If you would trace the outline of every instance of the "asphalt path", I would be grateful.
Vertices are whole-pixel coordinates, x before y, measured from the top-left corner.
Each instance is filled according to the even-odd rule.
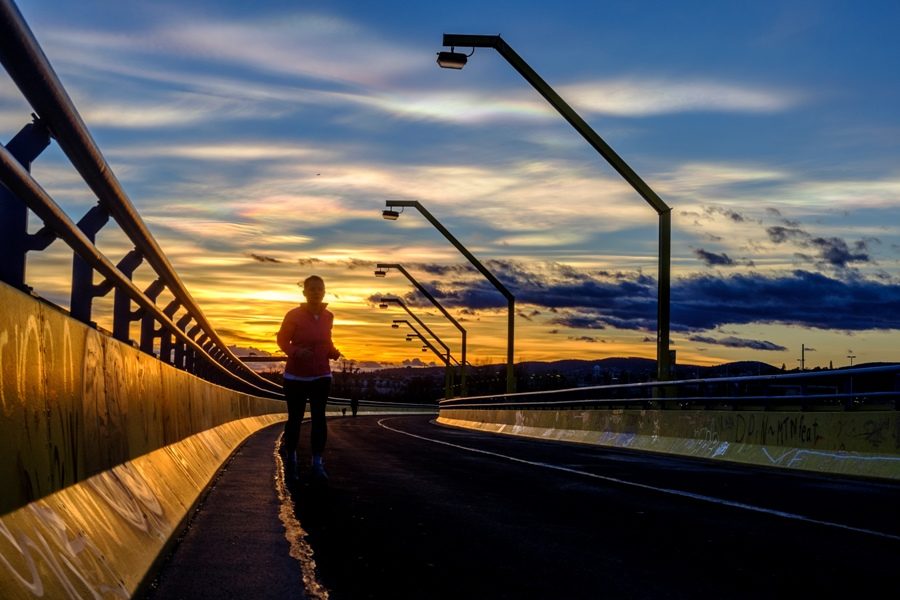
[[[854,597],[895,589],[900,553],[900,485],[795,474],[569,444],[536,441],[439,426],[424,416],[361,417],[331,420],[326,464],[331,478],[326,488],[303,480],[293,488],[296,513],[314,550],[319,579],[334,598],[691,598],[709,595],[719,598]]]
[[[900,485],[775,471],[570,444],[537,441],[439,426],[426,416],[363,416],[330,418],[326,464],[330,477],[326,486],[310,480],[306,454],[300,481],[290,486],[283,500],[302,526],[306,551],[293,566],[282,561],[289,544],[274,538],[272,522],[281,530],[272,473],[275,437],[272,428],[254,437],[224,472],[217,487],[238,490],[224,501],[216,500],[219,490],[213,489],[182,544],[160,576],[155,598],[193,597],[201,589],[211,597],[281,597],[287,587],[296,596],[303,566],[307,579],[307,597],[316,598],[319,584],[331,599],[374,598],[542,598],[725,598],[866,597],[896,589],[896,569],[900,561]],[[229,485],[229,472],[257,472],[256,478]],[[270,581],[255,593],[244,587],[244,579]],[[232,553],[219,551],[224,530]],[[262,507],[251,512],[239,506],[249,501]],[[303,425],[303,445],[308,448],[308,425]],[[254,486],[254,492],[240,493],[241,486]],[[244,547],[239,536],[251,538]]]

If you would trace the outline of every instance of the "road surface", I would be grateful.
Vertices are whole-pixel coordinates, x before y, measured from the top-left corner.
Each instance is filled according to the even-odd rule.
[[[330,419],[326,465],[331,479],[326,487],[308,480],[308,463],[300,482],[290,486],[290,500],[312,552],[316,579],[333,599],[368,598],[690,598],[860,597],[897,588],[895,570],[900,561],[900,485],[775,471],[577,445],[535,441],[438,426],[427,416],[363,416]],[[203,542],[204,531],[229,516],[201,509],[192,529],[199,541],[195,551],[210,556],[212,544]],[[159,580],[165,586],[168,572],[183,563],[180,547]],[[277,430],[264,431],[269,459]],[[180,597],[174,585],[157,597]],[[224,582],[212,582],[208,587],[223,591]],[[304,424],[303,441],[308,448],[308,428]],[[313,588],[307,597],[324,597]],[[299,567],[290,576],[299,581]]]

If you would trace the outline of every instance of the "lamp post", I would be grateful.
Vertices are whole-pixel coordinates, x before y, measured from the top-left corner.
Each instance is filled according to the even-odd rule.
[[[447,393],[447,398],[451,397],[452,387],[452,375],[449,362],[450,358],[450,349],[421,319],[410,310],[403,301],[398,298],[394,298],[382,297],[379,302],[381,308],[387,308],[387,303],[395,303],[405,310],[424,330],[442,346],[446,354],[447,360],[446,359],[447,370],[445,377]],[[407,321],[393,320],[394,324]]]
[[[437,62],[443,68],[460,69],[466,64],[467,55],[455,52],[455,47],[493,48],[549,102],[584,138],[656,211],[659,217],[658,309],[657,360],[657,378],[661,381],[671,380],[670,329],[670,279],[671,257],[671,209],[659,197],[631,168],[499,35],[473,35],[443,34],[443,45],[451,47],[451,52],[439,52]]]
[[[446,349],[446,356],[441,354],[435,346],[426,338],[408,320],[400,319],[392,321],[392,327],[399,327],[399,323],[404,323],[415,333],[413,334],[407,334],[406,341],[411,341],[411,335],[419,338],[425,345],[422,350],[430,349],[445,365],[445,398],[451,398],[451,382],[450,380],[451,356],[447,347],[438,337],[431,334],[437,342]]]
[[[450,350],[448,346],[442,342],[438,336],[416,315],[412,312],[406,304],[399,298],[384,297],[379,300],[379,306],[382,308],[387,308],[387,303],[392,303],[396,304],[402,308],[434,339],[443,347],[447,355],[449,356]],[[399,320],[395,320],[394,323],[404,322]]]
[[[461,335],[460,387],[460,394],[464,397],[467,393],[467,375],[466,371],[467,341],[467,332],[453,316],[401,265],[396,263],[376,263],[375,277],[385,277],[387,269],[397,269],[460,331]]]
[[[420,337],[423,342],[428,342],[427,338],[421,335],[421,334],[408,320],[402,319],[394,319],[392,322],[392,328],[399,328],[399,323],[405,323],[413,329],[415,333],[407,333],[407,339],[409,340],[410,336],[415,337]],[[445,354],[439,354],[442,361],[446,363],[447,362],[458,365],[459,361],[451,354],[446,349],[446,344],[437,336],[432,334],[436,342],[445,349]]]
[[[386,200],[386,208],[383,212],[383,217],[387,220],[396,220],[401,213],[393,209],[410,207],[415,208],[449,241],[469,260],[507,300],[508,307],[507,348],[507,365],[506,369],[507,379],[507,393],[515,393],[514,360],[514,333],[515,297],[492,273],[485,268],[477,258],[473,255],[428,211],[423,207],[419,201],[411,200]]]

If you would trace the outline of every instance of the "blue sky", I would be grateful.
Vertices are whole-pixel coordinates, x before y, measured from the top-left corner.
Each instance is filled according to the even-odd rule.
[[[401,276],[373,279],[374,262],[401,262],[469,324],[472,359],[500,362],[504,356],[505,304],[424,219],[410,212],[393,224],[379,219],[384,198],[418,199],[506,283],[519,298],[517,360],[655,354],[656,215],[497,53],[479,48],[461,72],[438,69],[434,62],[444,32],[501,34],[673,208],[673,343],[681,362],[708,364],[745,358],[795,366],[802,342],[815,349],[807,364],[895,360],[900,310],[900,83],[900,44],[895,40],[900,7],[896,2],[378,2],[119,2],[22,1],[19,6],[136,207],[212,321],[236,344],[274,351],[274,332],[282,314],[300,297],[295,282],[312,271],[325,275],[337,321],[336,338],[350,359],[384,363],[426,359],[387,326],[393,317],[372,303],[381,293],[405,296],[449,343],[456,334],[418,299]],[[50,149],[34,165],[35,176],[76,219],[94,202],[57,149]],[[64,299],[66,252],[56,248],[28,264],[37,292]],[[0,79],[0,131],[8,141],[27,120],[30,110],[5,74]],[[99,243],[113,255],[128,249],[120,234],[104,231]]]

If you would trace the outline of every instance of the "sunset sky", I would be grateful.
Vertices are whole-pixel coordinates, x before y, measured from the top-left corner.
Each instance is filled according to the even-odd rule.
[[[657,215],[494,50],[478,49],[462,71],[440,70],[434,62],[443,33],[500,34],[672,207],[672,342],[680,363],[704,364],[753,359],[794,368],[805,343],[807,366],[900,360],[900,40],[900,3],[893,1],[625,2],[507,2],[201,1],[179,2],[20,0],[20,8],[135,206],[199,304],[227,342],[273,353],[280,317],[302,298],[296,283],[313,272],[325,278],[335,321],[334,340],[347,358],[370,365],[435,360],[389,326],[392,318],[407,318],[399,309],[380,310],[373,299],[385,293],[402,297],[458,355],[459,335],[397,272],[376,280],[375,262],[401,263],[464,323],[473,364],[505,361],[506,302],[421,215],[409,209],[394,223],[380,218],[385,199],[419,200],[518,297],[516,361],[656,355]],[[34,176],[76,221],[96,201],[57,147],[52,146],[33,165]],[[28,281],[38,293],[67,306],[71,256],[58,244],[28,260]],[[30,118],[31,109],[3,70],[0,74],[0,136],[5,144]],[[115,261],[130,249],[123,235],[110,223],[97,242]],[[105,324],[110,298],[97,302],[96,320]],[[146,284],[152,273],[144,266],[135,277]]]

